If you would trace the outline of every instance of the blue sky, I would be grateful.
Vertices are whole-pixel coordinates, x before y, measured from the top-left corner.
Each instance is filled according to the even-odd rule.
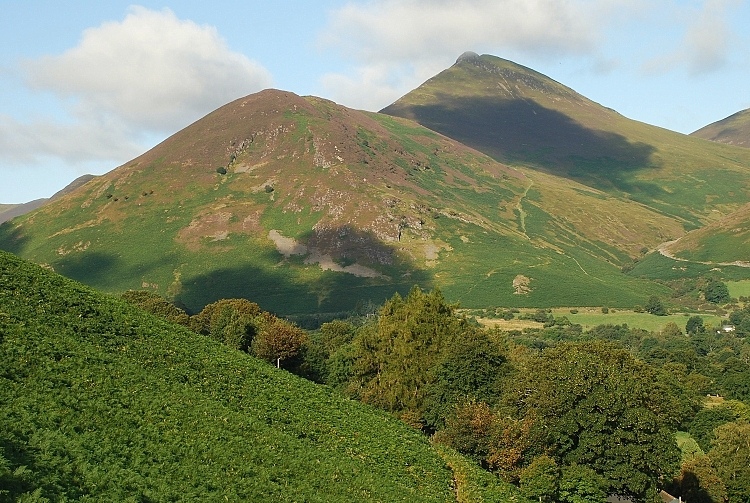
[[[227,0],[163,2],[0,0],[0,203],[18,203],[49,196],[83,173],[102,174],[124,163],[226,102],[268,87],[321,96],[353,108],[379,110],[451,64],[464,51],[493,54],[533,68],[628,117],[686,134],[750,106],[750,2],[743,0],[407,0],[231,1]]]

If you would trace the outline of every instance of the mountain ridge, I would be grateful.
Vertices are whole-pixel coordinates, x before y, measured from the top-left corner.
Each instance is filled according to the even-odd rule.
[[[691,133],[691,136],[702,138],[716,142],[748,148],[750,147],[750,109],[745,109],[720,120],[705,126]]]
[[[145,153],[41,209],[0,227],[0,246],[109,292],[147,287],[195,311],[218,298],[246,297],[279,314],[349,311],[362,303],[381,301],[416,284],[424,288],[438,287],[467,307],[498,303],[510,306],[596,305],[624,306],[642,304],[644,295],[667,292],[663,286],[621,274],[621,269],[651,250],[736,210],[748,191],[746,175],[750,154],[741,149],[712,144],[630,121],[532,70],[495,57],[464,54],[457,63],[399,101],[408,108],[411,95],[438,102],[438,120],[472,119],[472,110],[485,113],[473,146],[402,117],[349,109],[325,99],[270,89],[235,100],[178,132]],[[522,111],[502,117],[499,130],[512,136],[501,140],[515,148],[503,163],[478,150],[497,137],[497,112]],[[695,169],[692,162],[712,165],[721,157],[721,170]],[[541,123],[548,128],[526,143],[518,139],[534,132]],[[532,285],[519,296],[514,285],[519,281]],[[689,180],[676,173],[677,164],[688,167]],[[445,100],[449,92],[466,94],[457,101]],[[681,160],[663,159],[678,149]],[[610,124],[601,133],[591,124]],[[640,138],[655,136],[652,144],[641,143]]]

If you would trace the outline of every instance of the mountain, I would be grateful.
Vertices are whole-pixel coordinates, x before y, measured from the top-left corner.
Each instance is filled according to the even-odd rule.
[[[324,99],[270,89],[229,103],[179,132],[146,153],[29,214],[0,226],[0,247],[110,293],[144,287],[166,296],[193,312],[220,298],[245,297],[280,315],[347,312],[369,302],[380,303],[395,292],[405,293],[415,284],[427,289],[436,287],[465,307],[590,305],[629,306],[643,304],[650,295],[667,295],[665,286],[622,274],[621,270],[649,251],[737,210],[746,200],[750,151],[707,142],[632,121],[531,70],[494,57],[470,54],[384,111],[406,117],[352,110]]]
[[[678,260],[693,262],[714,266],[738,265],[742,267],[750,268],[750,214],[750,203],[735,212],[702,228],[691,232],[679,239],[667,244],[662,247],[662,253]]]
[[[750,151],[722,145],[707,145],[698,139],[632,120],[596,103],[555,81],[526,67],[493,56],[465,53],[453,65],[384,109],[383,113],[411,119],[479,150],[502,162],[562,176],[613,195],[639,202],[660,213],[678,219],[687,230],[699,227],[721,215],[729,214],[744,203],[750,186]],[[533,177],[528,169],[523,173]]]
[[[97,292],[5,252],[0,253],[0,404],[0,482],[4,501],[127,501],[387,501],[444,502],[455,498],[453,490],[508,496],[508,500],[523,501],[517,490],[447,450],[433,446],[423,434],[391,416],[298,377],[181,327],[158,319],[120,300]]]
[[[690,134],[694,136],[721,143],[743,147],[750,147],[750,108],[736,113],[726,118],[708,125]]]
[[[380,112],[414,120],[514,167],[527,176],[538,192],[540,206],[549,210],[553,199],[566,202],[554,205],[554,217],[577,228],[583,227],[576,220],[581,213],[599,214],[600,208],[590,206],[576,196],[584,189],[572,187],[566,190],[563,178],[600,191],[611,199],[609,215],[598,221],[597,229],[606,228],[610,222],[622,228],[642,217],[631,213],[638,203],[647,214],[665,217],[681,229],[662,224],[659,234],[668,241],[680,238],[686,233],[732,214],[745,203],[750,192],[750,150],[707,142],[699,139],[631,120],[582,96],[571,89],[533,70],[494,56],[464,53],[453,66],[437,75]],[[647,241],[655,232],[642,229],[629,242]],[[741,249],[734,249],[734,261],[743,259]],[[625,243],[629,238],[617,239],[609,236],[610,241]],[[611,205],[615,200],[622,206],[614,210]],[[558,176],[551,184],[550,175]]]
[[[16,217],[32,211],[42,206],[48,202],[71,192],[94,177],[94,175],[83,175],[72,182],[49,198],[41,198],[26,203],[6,205],[0,205],[0,223],[10,220]]]

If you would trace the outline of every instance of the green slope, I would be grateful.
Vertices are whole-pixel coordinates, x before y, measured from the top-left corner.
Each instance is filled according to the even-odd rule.
[[[0,247],[106,292],[148,288],[178,302],[194,313],[219,298],[245,297],[280,315],[350,311],[362,302],[382,302],[397,291],[404,294],[416,283],[424,288],[441,287],[447,296],[469,308],[496,305],[556,306],[574,304],[624,306],[643,304],[650,294],[664,294],[663,287],[623,275],[619,267],[646,248],[681,235],[682,226],[676,219],[571,180],[541,173],[526,174],[415,123],[386,115],[355,111],[318,98],[304,98],[280,91],[266,91],[232,102],[176,134],[147,153],[35,211],[0,226]],[[530,278],[531,290],[518,296],[512,282],[519,276]]]
[[[695,229],[733,212],[746,202],[750,193],[750,150],[705,141],[631,120],[530,69],[493,56],[466,53],[452,66],[386,108],[382,112],[411,119],[488,154],[494,158],[518,168],[536,182],[540,172],[557,175],[603,192],[622,203],[625,213],[620,214],[619,221],[637,220],[636,207],[663,216],[682,228],[645,232],[646,238],[658,233],[666,241],[680,237],[685,231]],[[556,217],[573,221],[572,213],[583,201],[571,198],[569,206],[557,208]],[[539,182],[538,189],[544,197],[552,186]]]
[[[726,118],[708,125],[692,133],[690,135],[721,143],[743,147],[750,147],[750,108],[736,113]]]
[[[0,251],[0,462],[0,486],[14,497],[26,492],[58,501],[453,501],[451,472],[422,435],[390,417],[188,331],[156,319],[118,300],[99,293]]]

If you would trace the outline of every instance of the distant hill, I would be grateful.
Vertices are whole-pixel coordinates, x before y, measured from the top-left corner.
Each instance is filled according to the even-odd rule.
[[[582,190],[565,186],[564,178],[601,192],[621,206],[595,227],[606,230],[608,221],[627,230],[627,223],[651,218],[656,214],[668,217],[683,229],[662,226],[659,234],[667,242],[731,214],[745,204],[750,188],[750,150],[718,144],[708,145],[699,139],[631,120],[582,96],[571,89],[533,70],[494,56],[465,53],[456,63],[384,109],[382,113],[408,118],[464,143],[518,169],[531,180],[542,208],[579,230],[582,226],[578,216],[583,213],[601,215],[601,209],[578,197]],[[615,243],[645,243],[653,232],[641,229],[628,236],[607,236],[606,240]],[[650,216],[636,216],[634,202],[651,212]],[[745,259],[742,248],[734,248],[732,261]]]
[[[427,289],[438,285],[450,299],[460,300],[466,308],[493,305],[632,305],[644,303],[648,295],[665,292],[662,286],[623,276],[619,267],[641,251],[684,234],[680,220],[570,180],[540,173],[534,178],[415,123],[386,115],[352,110],[323,99],[269,89],[227,104],[140,156],[55,201],[0,228],[0,247],[108,292],[145,287],[177,301],[193,312],[220,298],[245,297],[280,315],[350,311],[367,302],[380,303],[397,291],[405,294],[415,283]]]
[[[454,500],[454,476],[440,453],[460,474],[461,490],[482,492],[501,485],[489,473],[480,487],[471,478],[484,477],[465,460],[432,447],[425,436],[385,413],[351,400],[204,337],[151,316],[118,299],[107,296],[0,251],[0,404],[0,479],[4,495],[14,500],[24,494],[53,501],[131,501],[387,501],[442,502]],[[524,501],[512,487],[502,486],[514,501]]]
[[[83,175],[72,182],[49,198],[41,198],[22,204],[0,205],[0,224],[18,216],[25,214],[38,208],[50,201],[62,196],[72,191],[85,183],[94,177],[94,175]]]
[[[698,230],[693,231],[663,248],[668,254],[678,259],[718,266],[732,264],[750,268],[750,203],[735,212]]]
[[[695,138],[631,120],[582,96],[571,89],[533,70],[494,56],[465,53],[453,66],[437,75],[384,109],[383,113],[408,118],[477,149],[502,162],[562,176],[603,191],[642,203],[658,212],[680,219],[688,231],[714,219],[716,213],[729,214],[745,203],[750,184],[750,151],[722,145],[710,147]]]
[[[690,135],[721,143],[743,147],[750,147],[750,108],[736,113],[726,118],[708,125],[690,134]]]

